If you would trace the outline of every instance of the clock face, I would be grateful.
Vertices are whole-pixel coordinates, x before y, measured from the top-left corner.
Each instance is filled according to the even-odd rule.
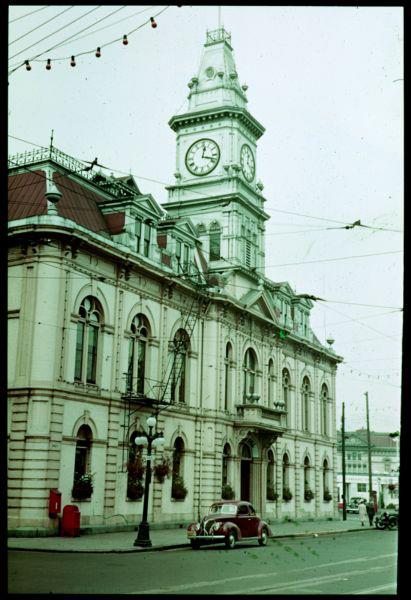
[[[186,158],[185,160],[187,169],[193,174],[199,176],[205,175],[211,172],[218,164],[220,157],[220,149],[216,142],[210,139],[201,139],[191,145],[186,154]]]
[[[255,164],[254,157],[252,151],[249,146],[244,144],[241,149],[240,160],[243,174],[247,181],[251,182],[254,178],[255,174]]]

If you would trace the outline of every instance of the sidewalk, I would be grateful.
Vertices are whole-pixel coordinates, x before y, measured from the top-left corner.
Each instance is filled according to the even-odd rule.
[[[74,538],[62,537],[44,537],[34,538],[8,537],[8,548],[13,549],[39,551],[70,552],[101,552],[105,553],[118,552],[138,552],[162,550],[189,546],[184,527],[178,529],[150,529],[150,538],[153,546],[149,548],[141,548],[132,546],[137,534],[135,531],[108,533],[103,533],[86,535]],[[274,538],[303,536],[308,535],[321,535],[354,531],[368,531],[375,528],[368,525],[361,527],[357,515],[347,515],[347,520],[343,521],[341,516],[339,521],[313,521],[282,523],[272,523],[271,527]]]

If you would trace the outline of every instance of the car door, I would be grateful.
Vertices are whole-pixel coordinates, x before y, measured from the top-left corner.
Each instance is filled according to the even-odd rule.
[[[251,516],[249,512],[248,505],[242,503],[238,506],[236,522],[241,532],[242,537],[245,538],[249,537],[253,534],[250,533],[251,527],[250,529],[251,521]]]
[[[257,515],[252,505],[249,505],[248,508],[250,517],[248,523],[249,531],[249,535],[250,537],[254,537],[258,536],[258,528],[260,520],[260,519]]]

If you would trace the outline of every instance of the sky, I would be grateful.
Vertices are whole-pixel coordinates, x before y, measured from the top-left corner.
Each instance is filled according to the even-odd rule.
[[[270,215],[266,230],[266,275],[274,281],[288,281],[295,292],[312,294],[325,300],[316,302],[311,314],[311,326],[322,343],[332,337],[334,350],[345,359],[337,371],[337,428],[345,402],[346,430],[366,427],[364,392],[369,392],[370,426],[374,431],[393,431],[400,428],[403,282],[403,13],[402,7],[341,7],[221,6],[220,14],[217,6],[114,5],[9,6],[9,155],[49,145],[53,129],[55,147],[67,154],[88,162],[96,158],[115,173],[133,173],[143,193],[151,193],[160,204],[168,200],[165,186],[174,182],[175,160],[175,135],[168,125],[169,118],[185,109],[189,80],[197,73],[207,30],[217,29],[219,22],[230,32],[240,84],[247,83],[248,110],[267,129],[258,143],[256,162],[257,177],[264,185],[265,209]],[[343,228],[357,221],[374,229],[362,227]],[[32,69],[16,68],[29,58]],[[157,21],[157,28],[150,27],[150,15]],[[51,58],[52,69],[45,70],[46,59]],[[128,45],[122,45],[123,34],[128,34]],[[95,58],[96,48],[101,47],[101,58]],[[74,54],[76,66],[68,64]]]

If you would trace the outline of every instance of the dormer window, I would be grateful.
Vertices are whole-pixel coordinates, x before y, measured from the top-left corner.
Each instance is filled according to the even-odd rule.
[[[150,225],[147,221],[144,225],[143,247],[143,254],[145,257],[149,257],[150,249],[150,236],[151,230]]]
[[[141,235],[142,227],[142,223],[140,219],[136,219],[135,224],[136,247],[136,251],[140,253]]]

